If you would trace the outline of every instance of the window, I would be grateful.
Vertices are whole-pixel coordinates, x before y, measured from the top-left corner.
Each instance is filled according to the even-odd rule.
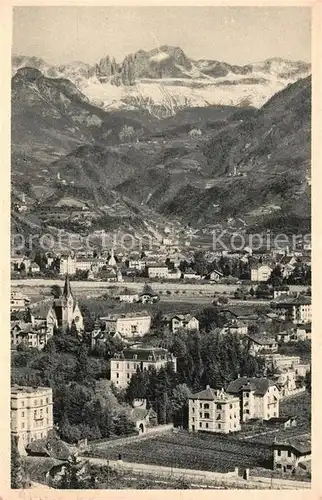
[[[204,405],[204,409],[209,409],[209,404],[205,403]]]
[[[231,410],[233,407],[233,405],[231,403],[229,407]]]
[[[24,417],[24,411],[22,411],[22,417]]]
[[[42,419],[43,415],[43,409],[40,409],[40,416]]]
[[[43,400],[41,398],[40,403],[41,407],[43,404]]]
[[[202,418],[202,412],[199,413],[200,418]]]
[[[49,401],[48,398],[49,397],[46,397],[46,401],[47,405]]]
[[[219,422],[218,427],[218,429],[221,429],[221,424]]]
[[[218,414],[217,416],[217,420],[221,420],[221,414]]]
[[[202,403],[200,403],[200,408],[202,408]]]
[[[202,428],[202,422],[200,422],[199,425],[200,428]]]
[[[221,410],[221,404],[217,404],[217,409],[220,410]]]
[[[22,423],[21,426],[23,429],[25,424],[23,423]]]
[[[195,413],[195,408],[192,408],[192,413]]]
[[[34,406],[37,406],[37,400],[34,400]]]
[[[130,374],[128,373],[127,375],[127,379],[129,379],[130,378]]]
[[[210,428],[209,427],[208,423],[205,424],[206,428]]]
[[[127,369],[130,369],[130,364],[127,364]]]
[[[48,406],[46,409],[46,413],[48,414]]]
[[[193,423],[195,420],[195,418],[193,416],[192,419]]]
[[[292,452],[290,451],[288,451],[288,457],[291,457],[292,456]]]
[[[291,470],[293,468],[292,465],[288,465],[286,466],[288,470]]]
[[[209,413],[207,412],[208,413],[204,413],[204,417],[205,419],[209,419],[210,417]]]
[[[37,416],[37,410],[34,410],[34,418],[38,417]]]
[[[281,456],[281,450],[278,450],[277,453],[278,456]]]
[[[137,358],[137,354],[134,354],[133,357],[134,360],[138,359]]]
[[[119,373],[116,373],[116,377],[119,378]]]
[[[277,463],[276,466],[276,468],[281,468],[281,464]]]
[[[116,364],[116,369],[119,369],[119,363]]]
[[[24,401],[22,401],[22,407],[24,407]]]

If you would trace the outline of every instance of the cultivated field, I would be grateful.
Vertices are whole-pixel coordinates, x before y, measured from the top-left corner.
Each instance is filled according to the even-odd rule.
[[[233,470],[235,466],[244,467],[270,467],[271,453],[270,447],[266,445],[261,446],[216,435],[202,434],[201,433],[193,435],[181,430],[178,434],[169,433],[161,436],[148,438],[138,442],[134,442],[126,445],[115,446],[111,449],[107,443],[104,449],[100,443],[100,447],[91,451],[89,455],[116,460],[121,453],[123,461],[158,465],[179,468],[225,472]]]

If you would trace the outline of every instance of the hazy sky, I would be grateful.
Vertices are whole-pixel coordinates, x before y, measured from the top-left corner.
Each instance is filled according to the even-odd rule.
[[[127,54],[141,49],[148,50],[163,44],[180,46],[190,58],[208,58],[238,64],[260,61],[272,57],[279,57],[310,62],[310,28],[311,12],[309,7],[140,7],[14,7],[13,50],[14,54],[40,57],[53,64],[75,61],[94,63],[106,55],[114,56],[118,62]]]

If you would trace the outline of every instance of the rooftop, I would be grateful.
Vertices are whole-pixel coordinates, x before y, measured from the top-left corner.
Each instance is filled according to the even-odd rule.
[[[138,348],[132,347],[125,349],[120,353],[117,353],[115,356],[119,355],[121,359],[127,360],[131,360],[135,359],[139,361],[148,361],[151,356],[153,361],[157,361],[161,356],[161,359],[167,359],[171,357],[167,349],[150,347],[140,347]]]
[[[150,317],[150,314],[146,311],[132,311],[134,312],[123,313],[119,313],[111,314],[107,316],[103,317],[100,317],[100,320],[105,321],[111,321],[109,320],[115,321],[118,319],[133,318],[137,318],[142,317],[147,318],[145,317]]]
[[[274,382],[266,378],[261,377],[261,378],[252,377],[252,378],[245,377],[241,377],[231,382],[228,386],[227,392],[233,394],[238,394],[242,391],[247,391],[245,390],[254,391],[254,395],[264,395],[270,387],[274,386],[275,384]]]
[[[189,399],[209,400],[212,401],[231,401],[237,398],[231,395],[226,393],[222,390],[217,390],[209,387],[208,385],[205,390],[199,392],[191,395]]]
[[[280,447],[287,448],[292,448],[297,451],[299,455],[303,455],[310,454],[311,452],[311,439],[308,437],[305,437],[301,438],[292,438],[286,441],[273,443],[273,447],[280,448]]]
[[[48,387],[41,387],[35,386],[37,387],[27,386],[22,386],[15,385],[11,386],[11,394],[17,394],[22,393],[20,394],[27,393],[40,393],[45,391],[48,392],[52,392],[52,388]]]
[[[255,343],[262,345],[266,345],[270,346],[271,345],[276,344],[276,342],[274,338],[269,336],[265,334],[247,334],[247,337]]]

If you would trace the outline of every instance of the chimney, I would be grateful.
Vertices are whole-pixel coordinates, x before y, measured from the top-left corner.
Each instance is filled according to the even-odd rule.
[[[207,384],[206,389],[210,389],[210,386],[208,385]]]

